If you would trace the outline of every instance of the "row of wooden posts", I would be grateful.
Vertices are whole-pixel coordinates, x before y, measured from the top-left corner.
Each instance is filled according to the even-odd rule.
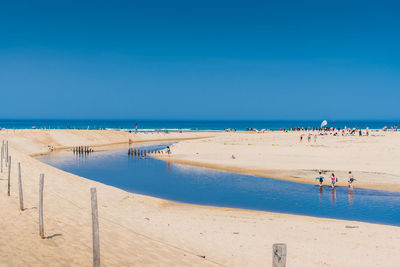
[[[91,200],[92,227],[93,254],[93,267],[100,267],[100,251],[99,228],[98,212],[97,197],[97,193],[96,188],[90,188]],[[7,167],[8,182],[7,187],[7,193],[10,197],[11,181],[11,156],[9,155],[8,142],[3,140],[1,150],[1,173],[3,173],[3,162],[5,167]],[[40,174],[39,187],[39,234],[42,239],[45,239],[44,229],[43,210],[43,200],[44,178],[44,173]],[[22,187],[21,164],[22,163],[18,162],[18,176],[19,194],[20,210],[24,211],[23,191]]]
[[[88,146],[79,146],[77,147],[73,147],[73,149],[72,149],[74,154],[85,154],[94,152],[94,150]]]
[[[93,267],[100,267],[100,250],[99,227],[98,213],[97,196],[96,188],[90,188],[91,200],[92,229],[93,255]],[[286,259],[287,249],[286,244],[279,243],[277,244],[273,244],[272,251],[272,267],[286,267]],[[1,150],[1,171],[3,174],[3,161],[8,170],[8,196],[10,196],[10,191],[11,183],[10,185],[11,171],[11,156],[9,155],[8,142],[3,140]],[[43,240],[45,237],[44,231],[43,208],[43,200],[44,178],[44,174],[40,174],[39,189],[39,235]],[[18,162],[18,176],[19,192],[20,210],[24,211],[21,169],[21,164]],[[139,150],[130,148],[128,154],[130,155],[141,156],[152,153],[160,153],[160,151]]]
[[[149,154],[162,154],[165,152],[161,150],[155,150],[134,148],[129,148],[128,150],[128,154],[129,156],[138,157],[143,157]]]

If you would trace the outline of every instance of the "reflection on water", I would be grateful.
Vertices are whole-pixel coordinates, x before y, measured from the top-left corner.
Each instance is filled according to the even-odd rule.
[[[336,194],[336,190],[337,189],[333,188],[331,190],[331,203],[333,207],[335,204]]]
[[[354,195],[353,188],[349,188],[348,193],[348,197],[349,205],[350,207],[353,203],[354,199]]]
[[[337,187],[333,189],[327,185],[323,186],[304,184],[240,174],[231,173],[161,161],[150,157],[128,157],[127,148],[105,151],[96,151],[91,154],[74,157],[73,153],[69,151],[40,157],[39,160],[69,172],[129,191],[181,202],[198,204],[280,212],[325,217],[373,222],[396,225],[400,225],[400,193],[355,188],[351,190],[347,187]],[[163,149],[166,145],[151,145],[148,149]]]

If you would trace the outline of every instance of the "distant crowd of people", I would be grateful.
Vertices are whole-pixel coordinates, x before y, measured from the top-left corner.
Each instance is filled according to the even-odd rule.
[[[302,142],[304,139],[306,135],[308,143],[309,141],[310,143],[313,138],[315,143],[317,140],[317,136],[320,135],[329,135],[327,134],[334,136],[356,136],[354,135],[363,136],[368,136],[370,135],[370,131],[367,126],[365,130],[354,128],[346,128],[342,129],[338,128],[333,128],[333,127],[328,130],[326,130],[320,131],[319,129],[317,133],[316,134],[314,130],[310,132],[307,133],[309,134],[301,134],[300,136],[300,140],[298,141]]]

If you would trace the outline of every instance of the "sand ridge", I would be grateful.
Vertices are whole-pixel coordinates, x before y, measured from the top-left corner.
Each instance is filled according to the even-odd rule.
[[[316,183],[314,178],[318,176],[318,171],[322,169],[327,179],[334,172],[339,179],[338,186],[347,186],[348,172],[352,171],[356,178],[355,186],[373,189],[400,191],[400,167],[398,163],[400,159],[400,132],[385,132],[381,131],[369,136],[319,136],[315,143],[313,138],[310,143],[304,140],[300,144],[299,137],[302,133],[295,132],[239,133],[225,133],[213,138],[180,142],[172,146],[172,155],[159,157],[165,160],[230,171],[307,183]],[[329,185],[329,178],[324,182]]]

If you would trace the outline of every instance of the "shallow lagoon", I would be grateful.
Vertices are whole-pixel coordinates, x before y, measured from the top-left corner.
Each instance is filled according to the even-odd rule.
[[[185,165],[165,162],[151,157],[141,158],[128,156],[128,147],[109,150],[98,150],[85,156],[76,155],[70,150],[39,157],[37,158],[43,162],[68,172],[131,192],[153,196],[174,201],[195,204],[269,211],[323,217],[396,225],[400,225],[400,193],[357,188],[350,190],[346,187],[338,187],[333,190],[327,185],[320,189],[318,185],[305,184],[241,174],[232,173]],[[140,146],[147,149],[158,149],[165,148],[165,144],[152,144]]]

